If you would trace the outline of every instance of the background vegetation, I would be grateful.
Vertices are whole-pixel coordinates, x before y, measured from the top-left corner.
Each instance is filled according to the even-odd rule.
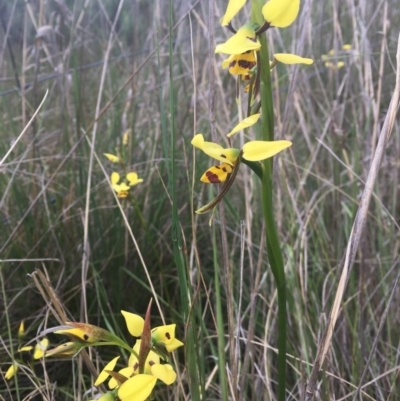
[[[57,323],[30,276],[37,269],[45,271],[70,319],[100,325],[128,337],[120,309],[144,315],[150,297],[157,297],[166,320],[177,322],[177,336],[189,345],[177,353],[178,384],[156,392],[157,399],[193,399],[220,400],[230,395],[232,383],[225,384],[218,371],[217,334],[228,336],[220,228],[227,230],[230,267],[239,340],[235,349],[241,400],[274,400],[276,389],[276,293],[265,253],[259,183],[244,165],[225,201],[226,223],[216,213],[210,228],[208,215],[193,215],[193,210],[206,203],[217,191],[198,182],[209,163],[208,157],[193,151],[189,141],[198,131],[209,136],[210,106],[210,35],[220,44],[230,33],[218,25],[227,1],[215,0],[215,15],[210,18],[208,1],[86,0],[1,0],[0,5],[0,155],[4,155],[26,125],[48,89],[48,96],[39,114],[0,170],[0,243],[1,272],[0,362],[3,375],[17,349],[17,328],[24,318],[28,338],[35,338],[40,331]],[[290,28],[269,32],[271,51],[296,53],[316,60],[312,67],[278,66],[273,73],[277,137],[291,140],[294,146],[276,160],[275,209],[284,250],[289,294],[287,399],[301,400],[336,288],[337,278],[371,158],[394,85],[395,56],[400,20],[400,11],[396,0],[336,0],[319,2],[304,0],[298,20]],[[399,290],[395,294],[382,330],[378,328],[398,271],[400,198],[398,178],[400,154],[399,125],[395,125],[369,212],[369,220],[349,283],[317,396],[321,400],[352,400],[374,341],[378,342],[363,382],[362,400],[399,400]],[[0,398],[7,400],[34,399],[89,399],[84,395],[91,385],[90,373],[77,362],[46,361],[19,373],[17,382],[0,380]],[[130,198],[119,208],[103,170],[109,175],[114,167],[101,154],[116,152],[125,131],[130,130],[128,169],[138,172],[145,182],[133,188]],[[222,144],[237,115],[235,80],[220,68],[221,55],[215,55],[216,130]],[[321,57],[333,48],[345,66],[340,69],[327,68]],[[99,368],[115,354],[115,350],[102,348],[91,354]],[[153,305],[153,325],[161,324],[161,312]],[[241,13],[237,23],[246,21],[249,8]],[[350,52],[339,51],[346,42],[353,46]],[[226,349],[227,371],[233,370]],[[49,338],[54,345],[60,341],[56,336]],[[93,153],[86,137],[94,144]]]

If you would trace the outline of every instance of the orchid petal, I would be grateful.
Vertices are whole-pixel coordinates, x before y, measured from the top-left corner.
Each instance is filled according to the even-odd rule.
[[[145,401],[149,397],[152,392],[157,380],[157,378],[151,375],[139,374],[129,379],[119,387],[118,396],[121,401]]]
[[[118,163],[119,161],[119,157],[112,154],[106,153],[104,153],[104,157],[105,156],[113,163]]]
[[[274,27],[283,28],[288,26],[292,24],[296,18],[298,14],[300,5],[300,0],[270,0],[262,7],[262,13],[265,19],[270,25]]]
[[[135,337],[139,337],[142,335],[144,326],[144,320],[141,316],[128,312],[122,310],[121,312],[124,317],[126,322],[127,328],[130,334]]]
[[[277,141],[253,141],[246,143],[243,147],[243,158],[249,161],[260,161],[271,157],[292,145],[291,141],[283,140],[279,140]]]
[[[220,44],[216,46],[215,53],[222,53],[230,55],[236,55],[244,53],[251,50],[260,50],[261,45],[257,38],[255,30],[252,24],[246,24],[239,29],[236,34],[231,37],[224,43]]]
[[[220,22],[222,26],[227,26],[244,5],[246,2],[246,0],[229,0],[229,2],[225,13]]]
[[[151,367],[151,371],[152,375],[163,382],[168,385],[170,385],[175,382],[177,376],[175,371],[174,371],[172,366],[168,364],[156,364]]]
[[[307,65],[313,64],[313,60],[310,58],[304,58],[300,56],[288,53],[276,53],[278,54],[274,54],[274,58],[278,61],[285,64],[309,64]]]
[[[261,114],[259,113],[255,114],[254,114],[249,117],[248,117],[243,120],[232,129],[227,135],[229,137],[230,137],[236,133],[253,125],[257,122],[260,117]]]
[[[110,375],[105,371],[112,371],[114,368],[119,358],[119,356],[117,356],[105,365],[105,366],[97,378],[94,384],[96,386],[98,386],[106,380]]]

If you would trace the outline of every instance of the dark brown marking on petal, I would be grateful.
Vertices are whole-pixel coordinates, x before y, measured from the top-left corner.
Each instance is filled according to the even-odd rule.
[[[168,340],[172,339],[171,338],[171,336],[169,332],[166,332],[165,335]]]
[[[89,337],[89,335],[85,334],[84,333],[83,338],[85,341],[88,341]]]
[[[248,37],[248,35],[246,38],[254,42],[257,42],[257,38]]]
[[[227,171],[226,167],[224,167],[221,169],[225,172],[227,172]]]
[[[137,361],[133,366],[134,371],[135,371],[139,368],[139,364]]]
[[[150,360],[149,362],[148,362],[150,366],[156,365],[155,364],[155,362]]]
[[[222,183],[221,182],[218,176],[210,171],[206,171],[206,173],[205,174],[209,182],[213,184],[220,183]]]
[[[239,60],[238,63],[239,67],[250,70],[251,69],[256,65],[256,63],[255,61]]]
[[[222,154],[220,154],[220,157],[222,157],[226,159],[228,157],[226,155]]]
[[[236,64],[237,60],[232,60],[229,65],[229,68],[233,68]]]

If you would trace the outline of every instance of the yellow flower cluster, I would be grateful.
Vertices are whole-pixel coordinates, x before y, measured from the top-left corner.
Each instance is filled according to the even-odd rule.
[[[321,57],[324,62],[325,67],[330,68],[328,69],[336,70],[341,68],[345,66],[345,62],[343,60],[344,56],[348,56],[349,52],[352,50],[352,46],[349,44],[345,44],[344,46],[343,44],[341,51],[335,52],[334,48],[330,50],[327,55],[322,55]],[[337,59],[341,58],[341,60]]]
[[[34,346],[29,345],[23,346],[19,346],[18,351],[20,357],[18,360],[14,360],[7,370],[4,376],[6,380],[12,379],[19,369],[19,365],[23,363],[22,361],[33,360],[38,360],[44,357],[47,349],[49,345],[49,341],[46,337],[41,340]],[[18,341],[20,345],[25,335],[25,328],[23,320],[19,326],[18,335]]]
[[[222,62],[222,69],[228,68],[229,73],[251,82],[245,87],[245,92],[250,92],[249,105],[252,105],[260,87],[260,61],[258,53],[261,48],[261,43],[258,39],[258,35],[273,27],[283,28],[292,24],[299,13],[300,0],[268,0],[262,8],[262,18],[265,22],[263,26],[253,23],[247,23],[235,31],[231,24],[232,20],[245,4],[247,0],[230,0],[225,13],[221,20],[221,24],[235,33],[224,43],[218,44],[215,49],[215,53],[222,53],[230,56]],[[229,189],[236,175],[240,162],[248,163],[253,169],[257,168],[250,163],[262,161],[275,155],[290,146],[291,142],[286,140],[274,141],[249,141],[240,149],[231,147],[225,148],[218,144],[205,141],[202,134],[196,134],[192,140],[192,145],[200,149],[209,156],[221,162],[222,164],[210,167],[201,177],[201,181],[205,183],[225,183],[221,192],[212,202],[196,211],[198,213],[204,213],[213,209]],[[277,53],[270,62],[269,69],[274,68],[277,63],[292,64],[312,64],[314,60],[291,54]],[[229,144],[233,135],[256,124],[260,117],[259,113],[253,112],[233,128],[227,135]]]
[[[160,326],[150,329],[149,320],[149,312],[146,316],[147,321],[140,316],[126,311],[121,311],[126,323],[127,329],[132,336],[138,338],[132,349],[120,339],[111,333],[99,327],[88,324],[76,322],[69,322],[65,325],[51,329],[54,333],[66,335],[72,340],[46,352],[46,356],[63,356],[75,354],[85,346],[106,345],[118,345],[130,350],[131,354],[127,364],[115,373],[114,369],[120,356],[116,357],[106,364],[94,383],[97,387],[109,379],[108,384],[109,391],[101,396],[99,400],[108,401],[144,401],[149,398],[158,380],[170,386],[176,379],[176,373],[173,368],[168,362],[168,354],[184,344],[175,337],[175,324]]]
[[[124,178],[121,179],[120,173],[113,171],[110,177],[111,187],[116,193],[118,198],[126,198],[129,194],[130,188],[144,181],[141,179],[136,172],[130,172],[126,173]],[[108,160],[115,164],[119,163],[123,168],[125,164],[124,162],[125,148],[129,143],[129,139],[130,129],[123,134],[122,141],[122,148],[119,156],[115,155],[111,153],[104,153]]]

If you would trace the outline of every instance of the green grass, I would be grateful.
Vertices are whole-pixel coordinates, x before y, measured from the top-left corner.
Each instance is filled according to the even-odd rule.
[[[157,298],[162,314],[153,301],[152,326],[168,321],[177,323],[177,337],[185,341],[185,350],[177,349],[175,362],[179,380],[172,386],[158,386],[155,399],[232,400],[231,366],[220,215],[216,212],[211,229],[208,215],[194,215],[193,211],[208,202],[217,192],[198,181],[211,162],[189,144],[193,135],[200,132],[210,139],[208,42],[209,38],[208,2],[200,2],[190,11],[187,1],[124,1],[105,70],[104,86],[99,87],[110,30],[120,2],[106,0],[102,2],[66,0],[64,9],[54,2],[14,0],[0,6],[6,29],[0,37],[8,39],[15,63],[4,39],[0,42],[0,155],[5,155],[49,89],[48,97],[35,120],[0,169],[0,273],[3,285],[0,298],[0,369],[0,400],[45,399],[91,399],[84,394],[92,385],[89,371],[78,362],[46,360],[45,367],[37,361],[34,368],[20,369],[16,380],[4,381],[4,374],[18,348],[17,330],[24,318],[28,342],[42,330],[58,324],[30,276],[37,268],[45,272],[70,320],[79,321],[86,312],[89,322],[107,328],[131,342],[120,312],[121,308],[144,316],[150,297]],[[314,65],[295,69],[281,65],[272,71],[276,138],[290,139],[294,145],[275,160],[273,201],[287,278],[288,314],[287,400],[301,400],[336,291],[347,244],[376,143],[394,88],[399,11],[395,0],[354,3],[350,1],[316,2],[291,28],[269,31],[270,51],[298,53],[315,60]],[[375,338],[378,342],[365,376],[362,400],[395,400],[400,396],[397,377],[399,333],[396,292],[381,332],[378,328],[398,271],[399,239],[399,126],[396,122],[375,188],[364,233],[319,384],[318,399],[353,399]],[[240,316],[237,364],[240,400],[275,400],[277,395],[277,303],[274,280],[267,261],[259,179],[243,164],[233,186],[224,200],[229,264],[233,289],[234,316]],[[101,154],[114,153],[127,129],[131,130],[126,169],[136,171],[145,181],[131,190],[132,199],[118,206],[100,164],[109,175],[116,167]],[[219,144],[237,121],[234,78],[219,68],[223,57],[216,55],[216,133]],[[320,56],[349,42],[354,50],[344,55],[345,67],[338,70],[327,69]],[[85,206],[91,149],[83,134],[91,140],[98,97],[102,96],[94,148],[99,159],[94,158],[88,211]],[[114,347],[99,347],[91,356],[99,371],[119,351]],[[215,42],[220,43],[231,35],[217,24],[227,2],[216,1]],[[52,27],[38,43],[39,55],[35,59],[35,25]],[[235,21],[235,28],[248,19],[244,10]],[[84,249],[88,249],[86,274],[82,276]],[[53,347],[61,342],[59,336],[49,335]],[[390,26],[383,28],[386,4]],[[17,86],[15,74],[26,90],[13,90]],[[82,311],[84,289],[87,307]],[[85,223],[89,234],[84,243]],[[240,228],[243,220],[243,248]]]

